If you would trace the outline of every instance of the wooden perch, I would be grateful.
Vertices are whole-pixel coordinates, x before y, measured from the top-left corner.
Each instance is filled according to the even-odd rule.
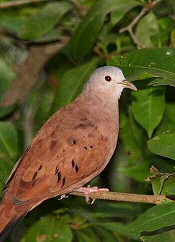
[[[138,194],[120,193],[116,192],[100,191],[98,192],[93,192],[89,194],[89,198],[94,199],[113,200],[111,201],[121,202],[146,203],[157,204],[161,204],[165,201],[172,201],[172,200],[163,195],[150,195]],[[71,195],[84,196],[86,195],[82,192],[74,191],[70,193]]]

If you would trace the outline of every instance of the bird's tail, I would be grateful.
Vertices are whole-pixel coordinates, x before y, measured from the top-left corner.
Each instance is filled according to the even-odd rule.
[[[2,203],[0,205],[0,242],[3,242],[11,232],[14,228],[26,214],[26,211],[25,213],[15,208],[17,207],[12,204],[6,204],[3,200]]]
[[[4,242],[4,241],[7,237],[12,231],[14,228],[20,221],[25,215],[21,215],[21,216],[15,219],[10,221],[8,225],[4,228],[2,232],[0,232],[0,242]]]

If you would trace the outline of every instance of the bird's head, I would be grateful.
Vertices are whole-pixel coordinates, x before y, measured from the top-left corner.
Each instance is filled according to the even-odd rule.
[[[87,85],[88,85],[88,88],[98,91],[99,90],[103,91],[103,89],[106,93],[106,91],[118,97],[119,98],[121,93],[124,88],[129,88],[133,90],[137,90],[137,89],[133,84],[126,80],[126,79],[123,74],[123,73],[119,68],[111,66],[105,66],[97,69],[95,71],[91,76]]]

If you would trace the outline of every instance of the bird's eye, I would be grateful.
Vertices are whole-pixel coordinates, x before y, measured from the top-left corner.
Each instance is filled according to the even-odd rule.
[[[109,76],[105,76],[105,80],[108,82],[112,81],[111,80],[111,77]]]

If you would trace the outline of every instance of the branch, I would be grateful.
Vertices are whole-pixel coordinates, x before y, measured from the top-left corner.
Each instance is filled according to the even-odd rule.
[[[170,197],[170,199],[163,195],[147,195],[137,194],[121,193],[115,192],[101,191],[97,191],[99,192],[94,192],[90,193],[88,197],[92,199],[96,199],[111,200],[118,202],[123,202],[146,203],[157,204],[161,204],[165,201],[172,201]],[[70,193],[70,195],[83,196],[85,196],[84,192],[74,191]]]
[[[23,129],[24,131],[24,145],[25,149],[31,144],[33,137],[34,118],[36,113],[37,108],[35,104],[34,106],[33,104],[29,107],[25,107],[24,112],[25,112],[24,115]]]
[[[38,3],[48,1],[46,0],[18,0],[16,1],[8,2],[0,3],[0,9],[3,9],[11,7],[16,7],[32,3]]]
[[[63,48],[67,45],[70,38],[71,37],[64,37],[60,42],[49,44],[39,46],[35,46],[31,49],[27,58],[23,65],[19,67],[16,77],[12,85],[5,95],[3,99],[2,106],[10,106],[12,105],[18,101],[20,104],[25,102],[27,96],[32,89],[37,83],[40,79],[40,75],[44,67],[50,58],[51,58]]]
[[[121,31],[118,32],[122,33],[126,31],[128,31],[130,34],[132,38],[134,43],[141,48],[142,47],[144,47],[139,41],[133,30],[133,29],[138,23],[143,16],[148,12],[154,8],[156,4],[160,2],[162,0],[156,0],[154,1],[149,1],[149,2],[141,11],[137,16],[138,17],[134,18],[132,22],[127,26],[119,30]]]

